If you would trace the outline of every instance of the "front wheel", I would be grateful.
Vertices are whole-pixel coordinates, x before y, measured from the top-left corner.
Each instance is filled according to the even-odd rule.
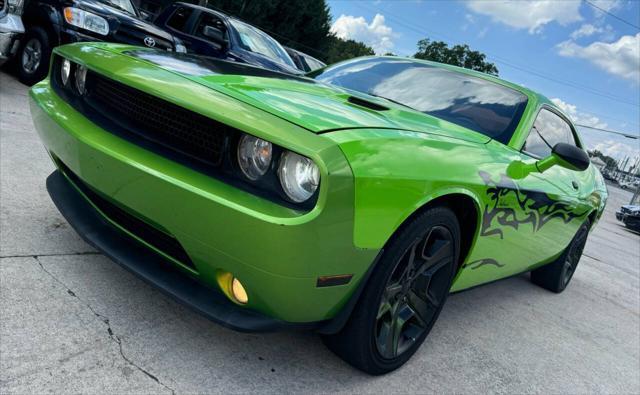
[[[405,226],[389,244],[365,288],[361,297],[345,327],[337,334],[322,337],[325,344],[336,354],[356,368],[373,375],[383,374],[399,368],[412,356],[423,342],[433,326],[446,300],[457,266],[460,238],[460,231],[456,216],[449,208],[437,207],[424,212]]]
[[[572,278],[577,267],[587,240],[590,224],[588,219],[580,227],[569,245],[563,253],[554,261],[531,272],[531,282],[555,293],[560,293],[565,290]]]
[[[30,86],[40,81],[46,76],[49,64],[49,60],[51,53],[51,45],[46,31],[40,27],[31,27],[28,30],[18,53],[17,59],[18,75],[21,82]]]

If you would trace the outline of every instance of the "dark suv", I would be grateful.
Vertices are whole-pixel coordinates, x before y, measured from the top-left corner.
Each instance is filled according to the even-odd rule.
[[[147,16],[138,10],[130,0],[32,0],[27,2],[23,16],[26,32],[19,51],[17,62],[19,78],[24,83],[30,85],[44,78],[48,69],[51,49],[57,45],[80,41],[101,41],[118,42],[158,48],[171,51],[186,52],[180,41],[169,33],[144,20]]]
[[[182,40],[189,52],[212,57],[249,64],[272,70],[293,74],[302,74],[284,48],[272,37],[253,26],[217,11],[207,8],[179,2],[171,5],[161,12],[155,20],[156,25],[167,30]]]

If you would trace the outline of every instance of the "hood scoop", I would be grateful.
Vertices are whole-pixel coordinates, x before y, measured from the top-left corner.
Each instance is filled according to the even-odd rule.
[[[354,96],[349,96],[348,101],[349,102],[353,104],[373,110],[378,111],[385,111],[389,110],[389,108],[373,102]]]

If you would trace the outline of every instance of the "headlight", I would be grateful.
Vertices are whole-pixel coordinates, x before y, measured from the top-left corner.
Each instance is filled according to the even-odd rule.
[[[187,53],[187,50],[185,46],[181,44],[176,44],[175,47],[175,52],[180,53]]]
[[[75,76],[75,83],[77,90],[79,94],[84,95],[86,92],[86,81],[87,69],[85,66],[79,65],[76,67]]]
[[[68,24],[94,32],[106,36],[109,32],[109,26],[107,20],[97,15],[74,7],[68,7],[64,9],[64,15],[65,19]]]
[[[68,59],[64,59],[62,62],[61,69],[60,67],[61,75],[61,80],[64,86],[66,86],[68,82],[71,71],[71,63]]]
[[[237,154],[238,158],[238,162],[241,170],[246,177],[251,180],[256,180],[266,173],[271,163],[272,155],[272,144],[264,140],[248,135],[243,135],[239,141]]]
[[[301,203],[309,199],[316,191],[319,184],[319,170],[317,166],[311,159],[289,151],[287,151],[282,156],[278,173],[282,187],[287,196],[294,202]]]

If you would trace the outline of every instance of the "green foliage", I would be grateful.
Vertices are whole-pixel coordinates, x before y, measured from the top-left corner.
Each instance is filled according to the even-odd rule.
[[[209,0],[208,6],[234,16],[260,28],[272,36],[282,44],[296,49],[321,59],[325,59],[329,48],[330,27],[331,17],[328,6],[324,0]]]
[[[326,63],[331,64],[336,62],[361,56],[367,56],[374,55],[374,52],[372,48],[360,42],[352,40],[346,40],[339,38],[334,35],[330,35],[328,38],[328,51],[326,57]]]
[[[605,155],[601,152],[598,150],[595,150],[591,151],[587,151],[590,157],[595,157],[600,159],[606,164],[605,168],[612,171],[617,170],[618,170],[617,163],[617,161],[612,157]]]
[[[434,61],[462,67],[482,72],[493,75],[498,75],[498,68],[492,63],[486,62],[486,55],[478,51],[472,51],[467,44],[461,45],[455,45],[450,48],[445,42],[439,41],[432,41],[428,39],[423,39],[418,42],[418,51],[413,55],[415,58]]]

